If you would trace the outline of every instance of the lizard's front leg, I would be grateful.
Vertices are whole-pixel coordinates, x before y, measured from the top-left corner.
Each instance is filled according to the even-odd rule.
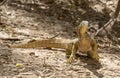
[[[66,49],[66,58],[69,58],[72,52],[71,53],[71,49],[67,48],[69,49]]]
[[[77,48],[75,43],[73,43],[71,50],[72,53],[71,54],[68,60],[67,61],[68,65],[69,64],[74,60],[76,56],[75,57],[77,50]]]
[[[99,61],[99,56],[97,50],[98,47],[96,41],[94,40],[92,40],[92,45],[91,43],[92,49],[92,50],[87,53],[89,57],[97,61]]]
[[[67,48],[66,51],[66,58],[69,58],[72,52],[73,43],[69,43]]]

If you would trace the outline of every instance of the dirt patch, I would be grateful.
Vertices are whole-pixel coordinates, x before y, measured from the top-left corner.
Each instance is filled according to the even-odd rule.
[[[95,62],[91,59],[85,56],[79,55],[78,56],[72,64],[67,64],[66,61],[64,50],[59,49],[55,50],[41,49],[26,49],[10,48],[6,45],[13,43],[18,43],[21,41],[9,40],[1,40],[0,43],[1,43],[0,52],[0,77],[3,78],[5,77],[10,78],[16,77],[17,78],[119,78],[120,76],[120,50],[119,45],[117,46],[112,45],[108,47],[106,46],[98,49],[98,50],[100,57],[100,62],[98,63]],[[2,23],[0,26],[0,37],[5,37],[3,38],[11,37],[15,37],[25,39],[31,39],[35,38],[44,39],[53,37],[55,35],[60,33],[59,38],[67,38],[71,39],[76,38],[75,33],[75,26],[72,24],[66,21],[58,20],[57,18],[50,16],[52,17],[47,16],[43,14],[39,14],[23,10],[9,6],[5,7],[6,6],[1,6],[2,11],[1,12],[2,16],[1,17]],[[97,23],[95,22],[90,24],[93,25]],[[2,47],[3,44],[7,44],[3,46]],[[118,23],[116,26],[118,27]]]

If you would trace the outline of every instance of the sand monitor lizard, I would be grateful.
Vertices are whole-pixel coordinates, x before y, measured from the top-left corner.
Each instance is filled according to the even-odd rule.
[[[53,38],[53,39],[36,40],[32,40],[26,43],[16,44],[10,45],[10,47],[15,48],[38,48],[42,47],[46,48],[44,47],[54,48],[58,48],[65,49],[66,51],[66,57],[68,58],[67,62],[70,63],[75,59],[75,56],[77,52],[84,53],[86,54],[91,58],[97,61],[99,61],[99,58],[97,50],[97,45],[96,40],[90,37],[91,36],[87,34],[88,28],[88,21],[82,21],[78,27],[77,26],[77,30],[78,38],[73,40],[65,39],[57,39]]]

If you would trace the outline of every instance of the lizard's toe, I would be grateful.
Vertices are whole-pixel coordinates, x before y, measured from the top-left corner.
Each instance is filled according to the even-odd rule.
[[[68,64],[70,64],[74,61],[74,57],[70,57],[67,61]]]
[[[71,55],[66,55],[66,58],[69,58],[70,56]]]
[[[99,56],[98,55],[93,57],[92,57],[95,61],[99,62]]]

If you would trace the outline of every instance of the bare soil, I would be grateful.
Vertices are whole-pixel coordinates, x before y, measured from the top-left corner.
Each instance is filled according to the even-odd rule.
[[[78,56],[72,64],[67,64],[66,61],[65,55],[65,51],[61,49],[51,49],[53,50],[45,49],[26,49],[10,48],[6,46],[9,44],[18,43],[23,41],[7,40],[2,40],[4,39],[0,40],[1,45],[0,46],[0,78],[120,78],[120,45],[114,46],[112,43],[110,47],[106,46],[98,49],[98,54],[99,52],[100,59],[99,63],[94,62],[93,60],[87,57],[82,55],[78,55]],[[40,14],[33,12],[28,12],[28,11],[11,6],[1,6],[2,11],[1,12],[1,19],[2,23],[0,25],[0,37],[3,38],[9,38],[11,37],[22,38],[26,40],[35,38],[39,39],[43,39],[50,38],[56,35],[57,34],[61,34],[56,38],[67,38],[71,39],[76,38],[74,31],[75,31],[75,26],[74,26],[70,23],[66,21],[59,20],[56,18],[51,16],[47,16],[44,14],[40,13]],[[118,25],[120,24],[115,24]]]

